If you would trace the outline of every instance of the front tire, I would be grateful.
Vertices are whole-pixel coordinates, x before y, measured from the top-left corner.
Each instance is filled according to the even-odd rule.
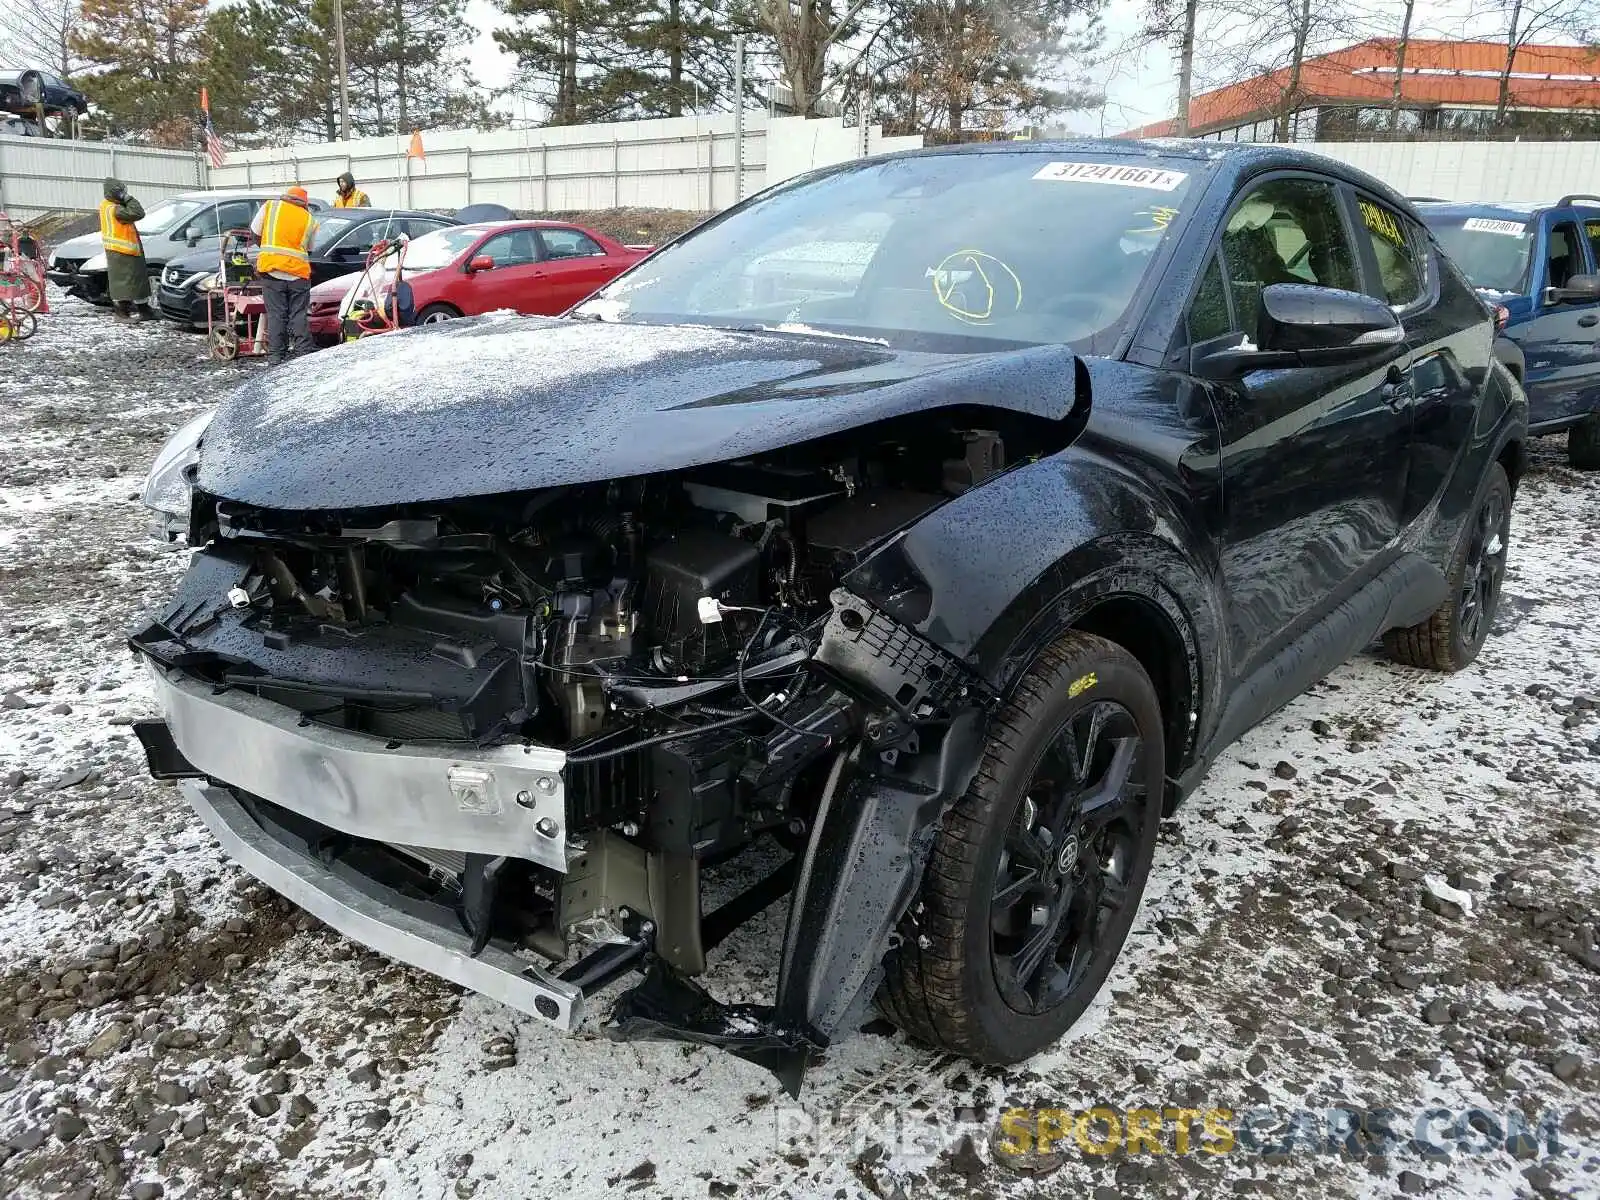
[[[878,1005],[896,1025],[923,1042],[986,1064],[1012,1064],[1051,1046],[1081,1016],[1105,980],[1130,930],[1152,862],[1163,796],[1164,750],[1160,702],[1142,666],[1122,646],[1075,630],[1046,649],[1022,677],[1011,699],[994,719],[982,763],[972,785],[941,823],[920,894],[900,926],[901,944],[890,954]]]
[[[415,321],[416,325],[426,325],[442,323],[451,320],[460,318],[462,314],[450,304],[436,303],[427,306],[417,314]]]
[[[1470,664],[1477,656],[1493,625],[1506,564],[1512,496],[1509,482],[1501,464],[1494,463],[1482,496],[1463,528],[1448,580],[1448,599],[1428,618],[1417,625],[1384,633],[1384,647],[1391,658],[1405,665],[1454,673]]]
[[[1581,470],[1600,470],[1600,414],[1591,413],[1580,422],[1569,428],[1567,439],[1568,460],[1571,467]]]

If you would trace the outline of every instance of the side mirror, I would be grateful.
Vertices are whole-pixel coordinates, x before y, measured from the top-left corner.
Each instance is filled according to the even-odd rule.
[[[495,269],[495,261],[492,256],[480,255],[471,259],[466,267],[469,274]]]
[[[1403,344],[1406,331],[1388,305],[1373,297],[1344,290],[1304,284],[1272,284],[1263,289],[1256,341],[1207,350],[1197,355],[1191,370],[1206,377],[1236,379],[1252,371],[1306,366],[1324,366],[1357,362],[1378,352]]]
[[[174,240],[184,240],[190,248],[197,246],[200,239],[200,229],[196,226],[188,225],[174,235]]]
[[[1591,303],[1600,301],[1600,275],[1580,274],[1569,277],[1566,287],[1560,288],[1549,287],[1545,289],[1544,300],[1545,305],[1550,306],[1565,303]]]

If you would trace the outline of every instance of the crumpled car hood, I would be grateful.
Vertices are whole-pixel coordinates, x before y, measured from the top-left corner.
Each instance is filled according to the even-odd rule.
[[[198,482],[205,493],[262,507],[306,511],[412,503],[599,481],[726,461],[866,425],[885,418],[953,405],[984,405],[1060,420],[1072,412],[1075,399],[1075,357],[1066,347],[1038,347],[977,355],[911,354],[863,340],[813,335],[494,316],[372,337],[268,371],[241,386],[220,408],[204,438]]]

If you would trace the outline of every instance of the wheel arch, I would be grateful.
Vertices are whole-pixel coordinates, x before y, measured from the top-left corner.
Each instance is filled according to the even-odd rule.
[[[1208,725],[1216,720],[1226,638],[1218,568],[1210,537],[1151,480],[1121,463],[1076,447],[992,481],[937,510],[846,578],[844,584],[974,667],[999,692],[1006,693],[1045,647],[1073,628],[1101,635],[1126,648],[1146,668],[1163,703],[1168,777],[1176,781],[1195,760]]]
[[[1514,498],[1517,491],[1519,482],[1526,470],[1528,458],[1525,442],[1520,438],[1513,437],[1503,446],[1497,458],[1507,477]]]

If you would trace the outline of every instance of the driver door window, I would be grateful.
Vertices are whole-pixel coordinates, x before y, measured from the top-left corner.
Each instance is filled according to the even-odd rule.
[[[1547,246],[1545,286],[1564,289],[1573,275],[1584,273],[1586,269],[1582,246],[1576,225],[1570,222],[1562,222],[1551,229]]]
[[[196,214],[173,232],[173,240],[181,241],[219,236],[219,206],[211,206]]]
[[[210,232],[218,234],[232,230],[249,228],[259,204],[254,201],[245,200],[229,202],[221,205],[215,210],[216,228]]]
[[[1270,180],[1246,195],[1227,220],[1222,237],[1222,257],[1240,328],[1254,339],[1259,327],[1262,289],[1277,283],[1311,284],[1353,291],[1361,291],[1355,256],[1334,184],[1300,177]]]
[[[538,248],[532,231],[524,229],[511,231],[497,235],[484,243],[474,257],[488,256],[493,259],[496,269],[529,265],[538,261]]]
[[[379,222],[367,222],[345,233],[338,241],[333,249],[349,257],[365,255],[370,252],[376,241],[382,226]]]

